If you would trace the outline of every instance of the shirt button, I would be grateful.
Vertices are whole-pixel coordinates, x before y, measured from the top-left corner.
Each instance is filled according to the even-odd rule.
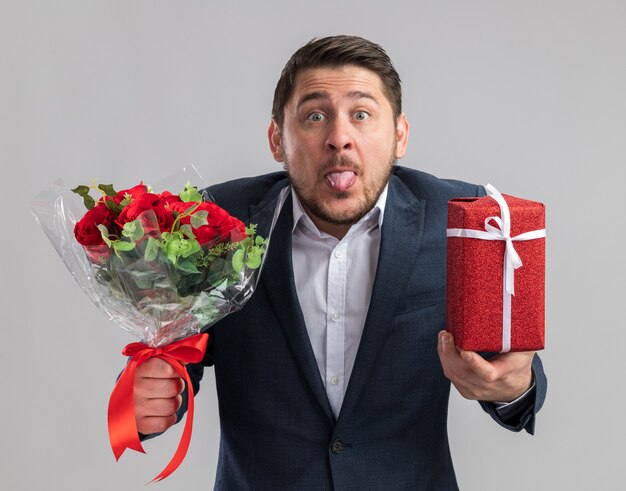
[[[334,321],[338,321],[341,317],[342,316],[338,313],[336,312],[331,315],[331,319]]]
[[[335,376],[333,377],[332,377],[330,381],[331,381],[331,384],[336,385],[339,383],[339,378]]]
[[[336,258],[340,258],[343,257],[344,253],[343,250],[336,250],[334,254]]]
[[[335,439],[331,444],[331,450],[334,454],[338,454],[344,449],[344,445],[340,439]]]

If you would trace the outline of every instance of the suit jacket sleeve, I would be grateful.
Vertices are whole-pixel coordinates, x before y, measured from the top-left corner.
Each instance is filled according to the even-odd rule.
[[[533,390],[524,400],[511,416],[506,419],[499,415],[494,404],[480,400],[479,402],[483,409],[500,425],[507,429],[517,432],[525,430],[530,434],[534,434],[536,414],[542,406],[546,397],[547,387],[547,379],[545,375],[540,357],[535,353],[532,364],[532,369],[535,382],[535,386]]]

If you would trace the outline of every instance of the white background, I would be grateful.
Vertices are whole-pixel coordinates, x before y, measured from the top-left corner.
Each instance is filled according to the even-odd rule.
[[[403,80],[405,110],[411,124],[410,149],[402,164],[447,177],[495,185],[503,192],[544,202],[547,207],[547,349],[542,355],[549,380],[548,399],[538,418],[536,436],[509,433],[494,424],[477,406],[452,392],[449,420],[450,440],[459,483],[462,490],[623,490],[624,394],[626,323],[624,319],[624,189],[626,157],[626,1],[549,0],[273,1],[146,1],[0,1],[0,159],[2,182],[2,311],[0,347],[0,489],[5,490],[139,490],[167,463],[177,443],[181,428],[146,444],[148,456],[128,452],[116,465],[107,439],[106,414],[109,392],[125,361],[119,350],[134,339],[104,319],[78,287],[29,212],[29,202],[36,193],[60,176],[70,186],[96,179],[125,187],[140,181],[155,182],[187,164],[196,164],[208,183],[280,169],[267,151],[266,133],[275,83],[288,56],[312,37],[341,33],[362,35],[385,46]],[[212,370],[207,370],[198,399],[194,433],[188,457],[175,474],[152,489],[212,489],[219,435]]]

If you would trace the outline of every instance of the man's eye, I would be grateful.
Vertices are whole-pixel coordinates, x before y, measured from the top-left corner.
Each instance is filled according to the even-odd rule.
[[[313,121],[321,121],[325,119],[324,115],[318,112],[316,112],[309,114],[307,117],[308,120]]]
[[[354,118],[361,121],[368,119],[370,116],[367,112],[363,111],[358,111],[354,114]]]

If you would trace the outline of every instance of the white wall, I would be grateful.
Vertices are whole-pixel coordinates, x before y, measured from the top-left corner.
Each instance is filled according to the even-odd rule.
[[[495,425],[476,405],[452,393],[449,423],[450,437],[459,483],[463,490],[529,489],[605,490],[622,489],[620,469],[624,459],[623,375],[626,371],[624,289],[624,187],[626,158],[626,5],[622,0],[528,0],[294,1],[236,2],[136,0],[0,1],[0,161],[3,186],[2,277],[0,448],[0,489],[5,490],[138,490],[169,461],[181,429],[146,444],[148,456],[129,453],[116,465],[107,440],[106,413],[109,391],[125,361],[119,352],[132,338],[108,322],[79,289],[28,211],[30,198],[58,177],[73,185],[96,178],[121,185],[156,181],[184,165],[195,164],[209,183],[278,169],[268,153],[265,135],[275,82],[289,55],[312,37],[342,33],[363,35],[385,46],[403,79],[405,110],[412,125],[410,151],[401,163],[447,177],[494,184],[504,192],[545,202],[548,214],[547,349],[542,355],[550,383],[547,402],[537,421],[537,435],[510,434]],[[213,484],[219,432],[212,373],[208,370],[198,399],[194,435],[187,459],[176,473],[158,486],[160,490],[210,489]]]

